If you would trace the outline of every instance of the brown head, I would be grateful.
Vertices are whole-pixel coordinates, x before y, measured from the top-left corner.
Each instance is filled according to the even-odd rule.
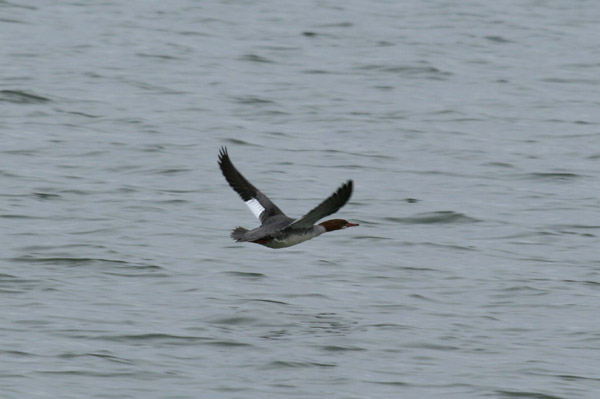
[[[342,229],[355,226],[359,226],[359,224],[354,224],[347,221],[343,219],[332,219],[318,224],[324,227],[325,227],[326,232]]]

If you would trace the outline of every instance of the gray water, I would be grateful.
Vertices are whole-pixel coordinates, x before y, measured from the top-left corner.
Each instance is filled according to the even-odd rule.
[[[599,3],[557,1],[345,1],[164,1],[47,2],[0,0],[0,249],[0,398],[515,398],[560,399],[600,397],[600,197],[600,76]],[[223,178],[215,162],[221,145],[226,145],[236,166],[291,217],[301,216],[350,178],[356,183],[352,200],[336,214],[361,226],[331,233],[291,248],[278,250],[230,241],[229,232],[237,225],[253,228],[258,223]]]

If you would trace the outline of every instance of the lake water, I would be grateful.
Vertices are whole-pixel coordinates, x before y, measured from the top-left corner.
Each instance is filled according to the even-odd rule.
[[[157,1],[49,2],[0,0],[0,249],[0,390],[2,398],[436,398],[563,399],[600,397],[600,51],[598,2],[530,1],[312,1],[288,3],[272,1]],[[329,234],[291,248],[276,250],[229,240],[234,226],[256,227],[257,221],[223,179],[217,165],[218,148],[225,144],[235,165],[292,218],[304,214],[349,178],[356,184],[352,199],[336,214],[361,226]]]

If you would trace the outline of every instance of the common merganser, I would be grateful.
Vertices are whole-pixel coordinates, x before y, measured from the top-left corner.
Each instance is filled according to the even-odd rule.
[[[353,181],[349,180],[341,186],[329,197],[305,215],[297,219],[293,219],[285,215],[271,200],[255,187],[235,168],[230,159],[226,147],[223,146],[220,151],[218,163],[223,174],[229,184],[239,195],[252,212],[261,221],[261,226],[252,230],[241,227],[234,228],[230,237],[237,242],[252,242],[272,248],[283,248],[298,244],[318,236],[326,232],[357,226],[359,224],[354,224],[342,219],[336,219],[328,220],[317,225],[312,225],[320,219],[336,212],[349,200],[353,187]]]

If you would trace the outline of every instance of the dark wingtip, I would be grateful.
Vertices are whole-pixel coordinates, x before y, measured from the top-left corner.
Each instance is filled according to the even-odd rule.
[[[353,180],[349,179],[351,180],[346,181],[338,190],[338,194],[341,194],[344,193],[347,189],[348,193],[348,199],[349,199],[352,193],[353,189]]]
[[[221,146],[219,153],[219,164],[222,163],[223,159],[226,157],[228,157],[228,154],[226,146]]]

